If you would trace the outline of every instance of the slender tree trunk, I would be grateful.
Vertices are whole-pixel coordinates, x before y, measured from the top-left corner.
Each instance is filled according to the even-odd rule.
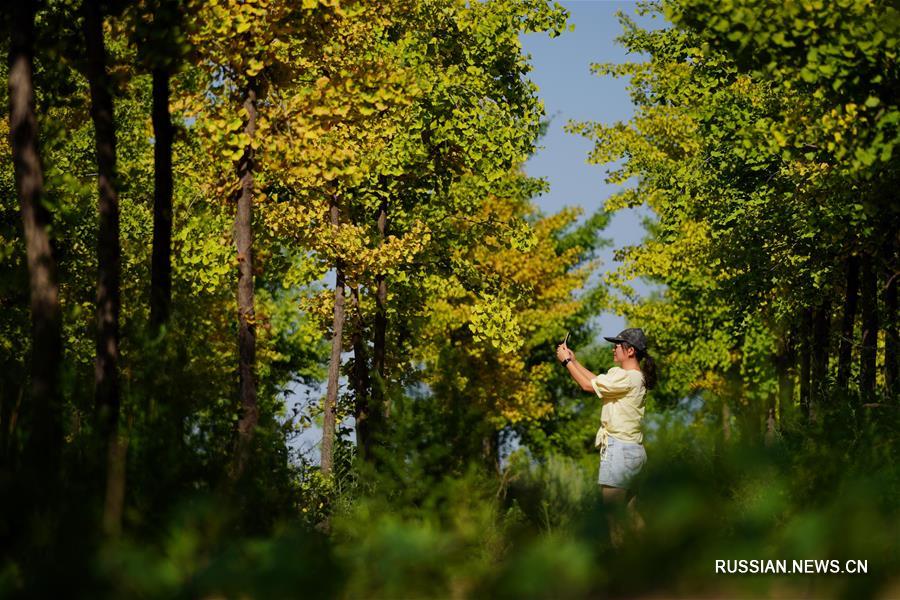
[[[731,411],[727,401],[723,397],[721,404],[721,412],[722,424],[723,440],[726,442],[730,441],[731,437]]]
[[[9,56],[10,138],[17,192],[19,199],[25,239],[30,296],[32,346],[31,351],[30,429],[29,462],[43,463],[34,465],[41,477],[53,479],[58,461],[62,438],[59,380],[61,356],[61,316],[56,266],[48,231],[52,217],[41,201],[43,190],[43,175],[39,152],[33,81],[34,29],[35,3],[31,0],[20,0],[11,4],[11,35]],[[5,429],[3,439],[7,439],[11,424],[7,418],[2,423]]]
[[[775,361],[778,383],[778,411],[779,423],[783,426],[789,412],[793,405],[794,389],[794,380],[792,372],[794,368],[794,345],[791,338],[793,334],[787,333],[779,340],[777,353]]]
[[[16,426],[25,391],[23,386],[10,386],[2,391],[2,414],[0,414],[0,424],[2,428],[0,432],[0,466],[12,463],[12,449],[9,442],[16,435]],[[53,460],[52,449],[46,453],[39,452],[33,456],[38,461],[42,458],[49,460]],[[43,469],[54,469],[53,465],[48,464]],[[40,465],[36,465],[35,470],[42,468]]]
[[[884,273],[885,280],[884,289],[884,312],[885,348],[885,398],[890,401],[896,399],[900,393],[900,382],[898,382],[898,370],[900,366],[898,362],[898,346],[900,342],[898,338],[897,280],[900,275],[897,271],[897,257],[893,239],[887,245],[886,258],[888,267]]]
[[[118,431],[117,435],[111,437],[107,452],[107,460],[108,470],[106,485],[103,519],[103,529],[109,535],[116,536],[120,534],[126,487],[126,471],[128,440],[127,436]]]
[[[374,368],[377,380],[372,391],[373,404],[371,408],[388,417],[390,409],[385,400],[386,379],[385,374],[386,342],[386,335],[387,321],[386,314],[387,292],[386,276],[380,273],[376,277],[376,312],[374,322]],[[386,238],[387,218],[387,200],[382,200],[379,210],[377,222],[378,231],[382,244]]]
[[[154,130],[154,216],[151,275],[150,308],[150,324],[155,333],[163,325],[168,322],[171,308],[171,258],[173,181],[172,166],[172,151],[174,132],[169,111],[170,83],[170,74],[167,68],[155,68],[152,74],[152,119]]]
[[[845,298],[843,311],[836,383],[839,390],[846,390],[850,377],[850,370],[852,358],[852,350],[854,339],[854,327],[856,318],[859,282],[859,257],[854,255],[848,258],[846,279]]]
[[[252,145],[247,144],[237,166],[237,174],[240,181],[240,192],[238,198],[234,232],[238,263],[238,283],[237,296],[239,320],[238,324],[239,384],[241,415],[238,425],[236,463],[232,473],[234,479],[241,478],[251,450],[254,431],[258,423],[259,413],[257,401],[255,362],[256,345],[252,240],[252,208],[254,192],[255,158]],[[244,130],[251,141],[255,138],[257,113],[257,94],[255,82],[251,82],[246,89],[243,106],[248,116]]]
[[[354,286],[351,290],[354,308],[355,322],[352,339],[354,356],[353,380],[356,398],[355,409],[357,448],[361,457],[368,461],[371,457],[371,445],[372,441],[370,428],[372,416],[369,404],[369,380],[368,361],[364,334],[364,323],[362,318],[358,286]]]
[[[803,310],[800,340],[799,346],[801,355],[800,376],[800,403],[802,412],[804,417],[808,418],[810,414],[811,351],[812,325],[813,319],[811,307]]]
[[[811,366],[811,389],[812,393],[810,409],[810,419],[815,420],[818,412],[828,403],[827,372],[829,351],[829,339],[831,312],[831,301],[825,300],[816,309],[814,315]]]
[[[106,52],[103,35],[103,20],[98,0],[85,0],[84,30],[91,101],[91,113],[94,124],[98,171],[99,205],[97,317],[97,336],[95,370],[95,396],[101,432],[105,435],[108,447],[106,499],[103,520],[105,532],[115,535],[120,529],[123,499],[113,496],[124,492],[124,467],[116,462],[124,459],[124,452],[115,451],[120,444],[119,430],[120,394],[118,372],[119,344],[120,282],[119,204],[116,186],[116,135],[110,82],[106,70]]]
[[[333,319],[333,330],[332,347],[329,366],[327,389],[324,408],[324,421],[320,463],[322,475],[330,475],[333,469],[335,429],[336,425],[336,408],[338,393],[341,360],[344,317],[344,288],[345,284],[343,269],[339,259],[336,271],[335,296]],[[337,230],[340,220],[337,198],[333,195],[330,211],[332,227]]]
[[[490,474],[500,474],[499,444],[499,431],[493,430],[484,433],[482,439],[482,458],[487,469]]]
[[[769,406],[767,413],[766,420],[765,445],[770,446],[774,443],[776,431],[776,410],[774,406]]]
[[[860,392],[863,402],[870,402],[874,401],[876,371],[878,320],[877,305],[877,280],[876,273],[871,256],[863,256],[861,270],[861,301],[862,333],[861,345]]]

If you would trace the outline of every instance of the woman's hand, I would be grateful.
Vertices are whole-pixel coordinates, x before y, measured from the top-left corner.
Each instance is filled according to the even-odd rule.
[[[575,355],[573,351],[569,349],[565,343],[558,345],[556,352],[558,360],[561,362],[567,359],[575,360]]]

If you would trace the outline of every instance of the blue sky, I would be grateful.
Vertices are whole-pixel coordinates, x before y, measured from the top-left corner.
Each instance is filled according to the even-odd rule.
[[[626,90],[627,80],[596,76],[590,73],[590,64],[606,62],[619,63],[640,60],[640,56],[630,55],[614,41],[622,30],[615,13],[622,10],[647,26],[662,26],[662,21],[635,15],[636,3],[631,1],[582,0],[559,3],[569,11],[569,22],[576,28],[554,39],[542,34],[528,34],[521,37],[524,51],[531,55],[532,71],[529,77],[538,85],[550,124],[547,134],[540,142],[542,147],[524,166],[530,176],[546,178],[550,185],[550,193],[535,199],[538,206],[546,213],[556,212],[565,206],[581,206],[586,216],[601,207],[605,199],[622,188],[604,183],[607,167],[587,164],[586,160],[593,144],[586,138],[566,133],[563,126],[571,120],[610,123],[629,120],[633,113],[633,107]],[[615,248],[639,242],[645,235],[640,221],[649,213],[645,210],[624,210],[615,214],[603,235],[613,241],[612,246],[601,253],[603,271],[614,269],[613,252]],[[615,334],[625,327],[624,318],[606,312],[597,316],[601,329]],[[647,293],[650,288],[639,283],[634,286],[638,293]]]

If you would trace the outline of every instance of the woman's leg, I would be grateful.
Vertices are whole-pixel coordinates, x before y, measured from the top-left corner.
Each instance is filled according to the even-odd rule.
[[[608,508],[607,513],[607,517],[609,525],[611,543],[615,547],[620,547],[624,540],[624,532],[619,513],[625,506],[627,499],[627,490],[623,488],[619,488],[605,485],[601,485],[602,497],[604,503]]]
[[[633,492],[629,491],[627,504],[628,512],[631,522],[633,528],[636,533],[640,533],[645,527],[645,523],[636,506],[636,496]]]

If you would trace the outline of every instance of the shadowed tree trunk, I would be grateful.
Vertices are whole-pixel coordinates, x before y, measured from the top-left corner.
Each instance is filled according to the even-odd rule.
[[[810,418],[815,420],[818,412],[828,403],[827,373],[829,350],[829,339],[831,311],[831,302],[826,300],[816,308],[814,315],[811,366],[811,389]]]
[[[20,205],[25,241],[29,283],[31,320],[31,387],[28,402],[29,442],[26,454],[29,463],[42,478],[54,478],[62,440],[60,394],[59,383],[61,355],[61,315],[56,267],[49,236],[50,214],[41,201],[44,183],[39,151],[33,80],[35,3],[31,0],[20,0],[11,4],[11,34],[9,54],[10,141],[14,166],[16,188]],[[3,442],[7,440],[14,411],[10,406],[0,423],[4,429]],[[0,455],[4,455],[7,446],[4,442]]]
[[[811,348],[813,313],[812,308],[807,308],[803,310],[800,334],[800,340],[798,346],[800,350],[800,404],[802,412],[805,418],[808,418],[810,414],[810,402]]]
[[[372,417],[369,402],[369,379],[368,362],[364,332],[364,323],[362,318],[358,286],[354,286],[351,291],[353,301],[355,322],[352,339],[354,358],[353,379],[356,398],[355,409],[357,448],[361,457],[366,460],[371,459],[371,446],[372,442],[370,429]]]
[[[98,171],[99,205],[97,314],[97,336],[95,368],[95,395],[100,430],[108,442],[106,499],[103,518],[104,530],[114,536],[120,531],[124,491],[124,442],[120,439],[119,430],[120,395],[118,373],[119,341],[120,285],[119,205],[116,187],[116,140],[111,85],[106,70],[106,55],[99,2],[95,0],[86,0],[84,6],[84,30],[91,101],[91,113],[94,126]]]
[[[884,272],[885,281],[884,286],[884,313],[885,349],[885,397],[889,400],[895,400],[900,392],[898,381],[898,346],[900,342],[898,337],[897,286],[898,273],[895,240],[892,239],[887,245],[886,257],[887,267]]]
[[[341,361],[343,328],[344,320],[344,288],[345,284],[343,269],[339,259],[336,270],[335,296],[333,318],[333,334],[326,395],[324,407],[324,422],[320,464],[323,475],[329,475],[333,469],[335,428],[336,424],[336,411]],[[339,208],[336,196],[332,196],[330,211],[331,224],[336,232],[340,221]]]
[[[768,446],[773,444],[775,440],[776,428],[776,410],[774,406],[770,405],[767,410],[766,420],[765,443]]]
[[[791,333],[787,333],[779,339],[775,361],[778,383],[778,414],[779,424],[783,425],[793,405],[794,385],[793,371],[795,366],[794,347]]]
[[[498,431],[491,430],[484,433],[482,437],[482,458],[486,468],[491,475],[498,475],[501,473],[499,452],[500,436]]]
[[[731,411],[727,401],[723,397],[721,404],[721,412],[722,426],[723,440],[726,442],[730,441],[731,437]]]
[[[851,364],[858,296],[859,280],[859,256],[852,256],[847,259],[845,298],[843,310],[836,384],[839,390],[846,390],[849,381]]]
[[[876,273],[871,256],[863,256],[861,264],[861,311],[862,325],[860,379],[859,384],[861,397],[864,403],[874,401],[876,370],[878,322],[877,305],[877,280]]]
[[[370,408],[373,412],[377,411],[386,417],[389,415],[390,407],[386,404],[385,397],[386,382],[385,375],[386,339],[387,318],[386,313],[387,292],[386,277],[382,272],[376,275],[376,311],[374,321],[374,346],[373,350],[374,358],[373,365],[376,377],[376,381],[372,391],[372,404]],[[387,220],[387,200],[382,200],[379,209],[377,220],[377,227],[381,242],[383,244],[386,238]]]
[[[248,459],[255,429],[258,423],[259,413],[257,402],[255,363],[256,340],[255,323],[253,261],[252,246],[252,210],[255,176],[255,157],[252,145],[248,143],[237,166],[237,174],[240,181],[240,188],[235,219],[234,233],[238,264],[238,283],[237,296],[239,320],[238,324],[239,386],[241,413],[237,428],[237,446],[232,478],[241,478]],[[255,138],[257,113],[257,93],[255,82],[251,81],[246,90],[243,107],[247,114],[244,130],[251,142]]]
[[[172,168],[172,149],[174,133],[169,110],[170,84],[170,72],[164,68],[154,68],[152,75],[152,120],[154,131],[154,217],[151,274],[150,309],[150,320],[152,331],[157,332],[169,319],[171,304],[171,258],[173,181]]]

